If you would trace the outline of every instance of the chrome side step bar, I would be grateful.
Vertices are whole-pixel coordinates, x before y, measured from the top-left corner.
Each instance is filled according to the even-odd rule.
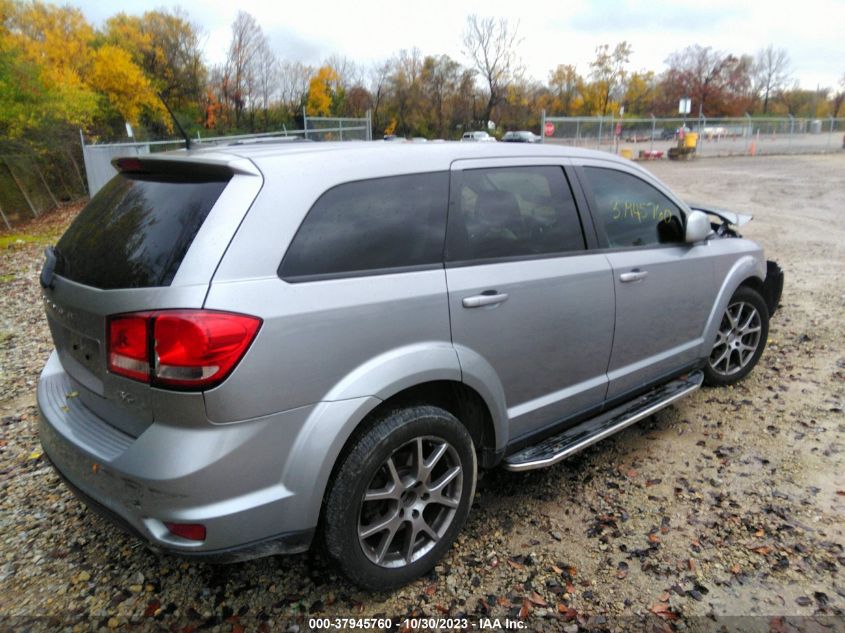
[[[699,370],[671,381],[613,409],[513,454],[504,459],[503,466],[506,470],[519,472],[551,466],[601,440],[653,414],[699,388],[703,382],[703,373]]]

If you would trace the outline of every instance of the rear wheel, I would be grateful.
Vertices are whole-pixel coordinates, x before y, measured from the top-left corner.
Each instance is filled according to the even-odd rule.
[[[704,371],[706,383],[713,386],[723,386],[733,384],[744,378],[756,365],[764,350],[768,335],[769,313],[765,302],[758,292],[748,287],[740,287],[732,297],[720,323],[716,339]]]
[[[430,406],[417,406],[390,412],[356,439],[339,466],[327,496],[324,519],[324,536],[327,550],[348,577],[361,586],[373,590],[389,590],[400,586],[429,571],[451,546],[466,518],[474,493],[477,467],[473,443],[465,427],[453,416],[444,410]]]

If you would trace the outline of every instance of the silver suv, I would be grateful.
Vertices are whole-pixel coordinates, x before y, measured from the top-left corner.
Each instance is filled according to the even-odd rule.
[[[344,572],[363,587],[394,588],[430,570],[449,548],[470,511],[479,467],[518,471],[550,465],[673,402],[703,384],[732,384],[746,375],[760,358],[784,279],[779,268],[733,229],[749,218],[683,203],[648,172],[615,156],[569,148],[496,144],[291,144],[253,143],[117,160],[118,175],[95,196],[47,256],[40,280],[55,347],[38,385],[41,442],[54,467],[80,497],[158,549],[221,561],[304,551],[318,535]]]

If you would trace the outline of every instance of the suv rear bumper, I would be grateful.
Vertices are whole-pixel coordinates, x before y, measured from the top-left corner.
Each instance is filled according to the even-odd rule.
[[[241,423],[190,428],[155,422],[137,438],[126,435],[98,417],[72,394],[73,386],[54,351],[44,368],[38,385],[39,433],[44,451],[58,473],[87,506],[147,542],[153,549],[225,561],[241,560],[280,553],[296,553],[309,549],[317,518],[301,510],[322,497],[322,491],[312,488],[293,492],[282,483],[287,458],[291,456],[297,436],[315,407],[306,407]],[[171,534],[164,522],[204,524],[208,533],[204,542],[191,541]]]

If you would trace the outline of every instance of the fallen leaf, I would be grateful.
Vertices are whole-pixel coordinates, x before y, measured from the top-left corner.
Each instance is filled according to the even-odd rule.
[[[761,546],[757,547],[751,548],[754,552],[759,554],[765,556],[771,553],[771,548],[767,546]]]
[[[147,604],[146,608],[144,612],[144,617],[153,617],[157,614],[161,607],[161,603],[157,600],[153,600]]]
[[[540,594],[536,592],[532,592],[531,596],[528,598],[533,605],[541,607],[546,607],[547,603]]]
[[[660,617],[666,620],[676,620],[679,616],[671,611],[669,605],[660,603],[657,603],[650,608],[651,612]]]
[[[31,460],[36,460],[43,456],[43,452],[40,450],[36,449],[29,454],[28,459]]]
[[[524,570],[525,568],[526,567],[522,564],[517,562],[510,559],[507,559],[507,563],[513,568],[519,570]]]
[[[519,619],[525,619],[529,614],[531,609],[531,605],[528,599],[524,599],[523,604],[519,612]]]
[[[740,573],[741,571],[741,567],[737,564],[735,564],[731,566],[730,570],[732,574],[736,575]]]
[[[648,541],[651,543],[655,544],[660,542],[660,536],[655,533],[653,534],[648,535]]]
[[[436,588],[437,588],[436,584],[431,584],[433,585],[430,585],[424,589],[424,593],[428,596],[432,596],[436,592]]]
[[[77,391],[72,391],[66,394],[66,398],[76,398],[79,396],[79,392]]]
[[[578,613],[575,609],[571,608],[566,605],[562,604],[558,604],[557,610],[563,617],[564,621],[570,621],[578,617]]]

